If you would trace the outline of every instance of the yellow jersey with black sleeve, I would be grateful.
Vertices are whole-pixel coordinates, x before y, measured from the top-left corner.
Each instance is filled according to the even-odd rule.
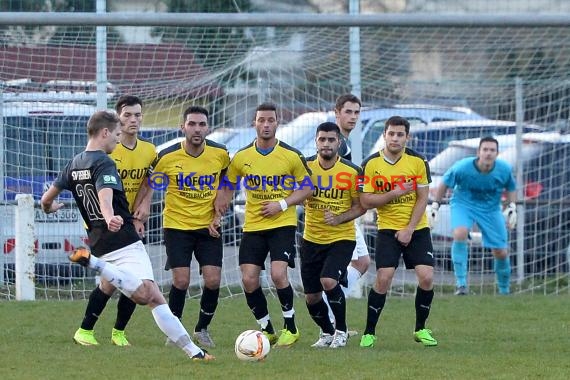
[[[129,206],[129,211],[134,213],[134,202],[137,194],[145,177],[149,175],[151,166],[156,157],[156,148],[151,142],[145,139],[138,137],[134,148],[131,149],[119,143],[113,152],[109,155],[115,162],[120,177],[123,183],[125,193]]]
[[[188,154],[184,148],[184,141],[169,146],[159,152],[153,167],[153,177],[162,176],[162,183],[167,182],[165,198],[165,206],[163,212],[163,227],[182,230],[194,230],[207,228],[214,218],[214,202],[221,178],[224,174],[230,162],[228,151],[224,145],[205,139],[203,152],[197,157]]]
[[[297,226],[296,208],[292,207],[271,217],[262,217],[261,212],[263,204],[270,201],[278,201],[287,197],[297,188],[301,186],[311,186],[310,173],[304,156],[296,149],[280,141],[274,147],[269,153],[265,154],[256,149],[256,140],[237,152],[233,158],[227,172],[229,182],[234,183],[246,192],[245,219],[243,231],[248,232],[267,230],[287,226]]]
[[[382,150],[370,156],[363,161],[364,182],[363,193],[375,193],[379,194],[391,191],[399,183],[412,181],[419,187],[426,187],[431,183],[430,170],[427,161],[424,156],[406,147],[404,153],[396,162],[392,162],[384,155]],[[413,208],[416,202],[416,192],[412,191],[395,199],[384,205],[377,208],[377,229],[386,229],[401,230],[407,226],[411,217]],[[417,230],[428,227],[427,218],[425,212],[420,221],[415,228]]]
[[[338,215],[350,210],[354,199],[358,199],[359,193],[356,185],[362,172],[358,166],[340,156],[332,168],[324,169],[319,162],[317,155],[307,158],[307,163],[312,173],[311,177],[314,187],[313,193],[305,202],[305,216],[304,239],[319,244],[328,244],[342,240],[350,240],[355,241],[356,237],[355,232],[354,220],[334,226],[327,225],[324,221],[325,210],[330,210],[333,214]]]

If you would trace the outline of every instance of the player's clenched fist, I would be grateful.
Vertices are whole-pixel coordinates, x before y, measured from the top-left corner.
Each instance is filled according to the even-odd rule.
[[[113,215],[107,222],[108,230],[112,232],[116,232],[119,231],[123,224],[123,218],[119,215]]]

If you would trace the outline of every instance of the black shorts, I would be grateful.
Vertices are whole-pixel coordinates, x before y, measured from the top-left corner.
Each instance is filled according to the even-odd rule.
[[[288,262],[289,267],[295,268],[295,257],[296,253],[295,242],[296,226],[286,226],[273,229],[249,232],[244,232],[239,249],[239,265],[246,264],[253,264],[259,266],[263,269],[266,268],[264,264],[269,251],[271,261],[283,261]]]
[[[407,269],[412,269],[419,265],[434,266],[433,248],[432,243],[430,229],[426,227],[422,229],[414,231],[410,242],[408,246],[404,246],[396,239],[395,234],[398,231],[388,229],[378,230],[376,242],[376,253],[375,255],[376,269],[393,267],[397,269],[400,257],[402,256]]]
[[[167,257],[165,268],[167,270],[173,268],[186,267],[190,267],[193,253],[200,267],[207,265],[222,267],[223,251],[223,239],[210,236],[207,228],[195,230],[181,230],[164,228],[164,239]]]
[[[322,278],[331,278],[337,281],[343,286],[347,287],[347,267],[351,260],[356,245],[356,241],[346,240],[337,241],[329,244],[318,244],[303,239],[301,245],[300,251],[301,261],[301,276],[305,294],[320,293],[323,289],[320,280]]]

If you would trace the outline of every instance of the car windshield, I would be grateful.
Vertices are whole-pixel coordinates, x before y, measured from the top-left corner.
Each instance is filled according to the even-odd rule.
[[[208,135],[207,138],[220,144],[224,144],[231,155],[251,142],[256,136],[256,130],[253,128],[245,128],[225,129],[226,128],[216,130]]]
[[[277,129],[276,136],[278,139],[294,147],[298,148],[306,146],[308,142],[314,138],[317,126],[326,121],[329,117],[334,117],[334,115],[322,112],[316,113],[312,112],[301,115],[289,123]]]
[[[464,146],[454,145],[455,146],[450,146],[434,157],[429,163],[430,170],[432,175],[442,175],[457,161],[470,156],[475,156],[477,152],[477,147],[468,147]]]
[[[225,143],[227,148],[229,152],[233,154],[253,141],[256,137],[256,130],[253,128],[245,128],[243,129],[239,129],[230,140]]]
[[[521,154],[521,158],[523,163],[536,158],[541,155],[544,149],[544,145],[540,143],[529,143],[522,145]],[[517,147],[511,147],[498,154],[500,155],[497,157],[506,161],[514,168],[517,162]]]
[[[207,139],[214,141],[221,144],[226,144],[229,140],[235,136],[236,132],[230,129],[218,129],[207,135]]]

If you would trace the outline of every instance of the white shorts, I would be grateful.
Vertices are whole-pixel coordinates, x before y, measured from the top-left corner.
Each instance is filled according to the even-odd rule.
[[[356,236],[356,246],[353,252],[353,254],[351,260],[356,260],[360,257],[365,256],[369,256],[369,253],[368,248],[365,241],[363,233],[359,224],[361,223],[356,222],[355,224]]]
[[[119,269],[127,271],[134,275],[137,278],[141,280],[150,280],[154,281],[154,277],[151,262],[145,248],[144,244],[140,240],[120,249],[111,252],[101,256],[99,259],[117,266]]]

